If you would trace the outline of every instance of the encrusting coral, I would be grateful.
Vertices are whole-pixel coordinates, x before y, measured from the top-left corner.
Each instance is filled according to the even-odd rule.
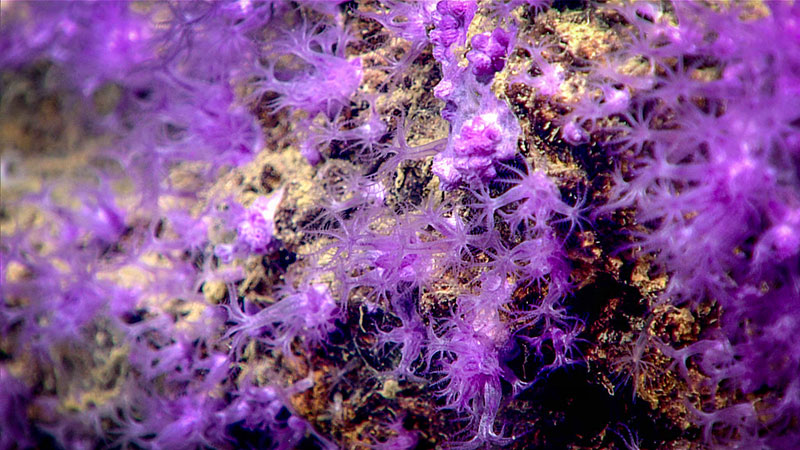
[[[800,439],[800,268],[800,5],[792,2],[466,0],[232,1],[3,3],[0,36],[0,173],[3,179],[0,213],[0,449],[31,448],[516,448],[794,448]]]

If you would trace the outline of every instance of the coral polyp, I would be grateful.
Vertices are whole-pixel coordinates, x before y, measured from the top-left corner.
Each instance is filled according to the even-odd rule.
[[[0,190],[0,448],[536,449],[559,448],[797,448],[800,436],[800,216],[800,8],[797,2],[434,0],[287,1],[281,0],[169,1],[155,2],[13,2],[0,4]]]

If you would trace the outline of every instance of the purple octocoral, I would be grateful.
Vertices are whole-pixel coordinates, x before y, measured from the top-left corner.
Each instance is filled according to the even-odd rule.
[[[485,83],[489,82],[496,72],[500,71],[505,67],[505,63],[509,48],[513,46],[513,33],[502,28],[496,28],[491,34],[487,33],[479,34],[472,38],[472,49],[466,56],[470,63],[473,73],[480,82]]]
[[[794,396],[797,388],[797,355],[787,347],[787,336],[796,333],[800,290],[796,212],[800,199],[797,144],[800,97],[798,71],[800,43],[797,38],[797,6],[771,1],[761,17],[741,21],[737,7],[716,11],[691,2],[673,2],[675,23],[666,12],[648,4],[632,4],[614,8],[633,26],[633,43],[608,59],[597,71],[610,80],[598,81],[602,87],[614,82],[634,89],[629,110],[621,109],[628,99],[599,107],[622,119],[607,147],[632,159],[616,176],[612,202],[607,209],[630,207],[649,231],[636,234],[636,245],[654,256],[656,265],[670,276],[661,302],[694,306],[707,301],[717,302],[723,310],[722,333],[708,333],[698,343],[677,350],[663,345],[662,351],[672,357],[688,379],[687,360],[695,358],[705,374],[706,389],[733,388],[749,393],[768,387],[786,407],[767,408],[769,418],[759,418],[748,400],[722,409],[691,406],[707,440],[750,447],[781,447],[779,443],[797,439],[797,432],[784,425],[799,418]],[[653,69],[640,78],[606,69],[634,57],[645,61]],[[578,121],[595,122],[591,108],[580,108]],[[711,76],[700,76],[710,65],[719,69]],[[782,42],[780,49],[763,42]],[[781,355],[776,361],[767,355]]]
[[[355,93],[361,81],[362,74],[361,61],[357,58],[346,59],[345,50],[347,43],[351,38],[346,30],[323,22],[314,23],[304,16],[291,19],[300,22],[289,29],[285,26],[276,30],[275,35],[257,70],[257,80],[254,84],[253,98],[259,99],[266,93],[275,93],[279,95],[269,103],[276,109],[289,108],[307,111],[311,117],[323,112],[332,118],[344,106],[351,95]]]
[[[277,190],[267,197],[258,197],[246,210],[242,219],[237,227],[237,232],[240,242],[245,245],[250,253],[263,253],[267,251],[274,242],[274,217],[279,204],[283,197],[283,188]]]
[[[428,347],[430,358],[438,357],[435,361],[431,360],[429,364],[436,368],[433,372],[441,377],[435,384],[442,386],[437,390],[445,402],[445,407],[465,414],[469,422],[465,430],[473,437],[459,446],[465,448],[477,448],[488,444],[501,445],[510,443],[511,439],[503,436],[503,431],[495,431],[495,421],[502,398],[501,381],[507,381],[514,385],[518,379],[500,362],[500,349],[503,339],[496,341],[482,332],[478,332],[467,322],[455,317],[438,333],[431,332],[431,342]]]
[[[447,431],[453,447],[503,446],[523,437],[514,407],[540,403],[516,396],[525,388],[541,386],[580,362],[586,336],[630,336],[596,317],[626,302],[605,297],[589,308],[568,298],[578,286],[591,286],[608,274],[620,285],[631,269],[649,263],[669,277],[655,304],[691,308],[711,305],[715,315],[693,342],[672,343],[648,334],[655,324],[634,316],[631,324],[647,322],[629,354],[611,363],[639,379],[671,357],[675,371],[705,397],[685,403],[709,445],[786,448],[798,443],[800,351],[793,341],[800,330],[800,170],[800,26],[797,4],[765,1],[757,8],[684,2],[612,2],[610,13],[592,16],[581,32],[605,20],[604,34],[622,38],[583,46],[568,30],[580,14],[556,12],[531,22],[548,0],[373,2],[253,1],[4,4],[0,43],[3,80],[44,70],[45,88],[73,102],[108,146],[88,152],[73,182],[56,182],[47,168],[40,192],[2,205],[0,333],[0,425],[12,431],[0,436],[0,446],[196,448],[334,446],[318,435],[315,426],[383,448],[437,445]],[[593,233],[585,229],[583,181],[595,199],[611,198],[602,212],[624,210]],[[390,428],[382,435],[353,420],[360,397],[376,405],[374,425]],[[423,423],[447,429],[419,431],[419,406],[438,407],[444,416]],[[425,128],[437,100],[450,130]],[[522,74],[502,74],[511,55],[529,60]],[[387,381],[382,401],[374,387],[390,379],[415,401],[395,397]],[[635,261],[603,259],[605,253],[636,248]],[[525,34],[552,25],[553,37],[525,43]],[[107,88],[117,94],[101,117],[94,109]],[[537,97],[510,85],[516,81],[530,86]],[[263,150],[253,165],[227,176]],[[597,387],[604,383],[583,375],[580,382]],[[560,139],[541,120],[561,127]],[[646,359],[652,345],[664,358]],[[17,111],[4,97],[2,113]],[[620,236],[629,237],[628,247],[617,248]],[[548,433],[515,444],[523,448]],[[301,380],[286,388],[279,379]]]
[[[447,190],[457,187],[462,181],[477,182],[485,182],[494,178],[496,174],[494,166],[496,161],[506,160],[514,156],[516,149],[516,140],[511,138],[506,130],[507,124],[501,122],[498,111],[490,111],[465,121],[458,135],[452,138],[452,146],[436,156],[433,167],[434,173],[439,176],[442,189]]]
[[[474,16],[476,9],[476,4],[474,0],[442,0],[437,3],[436,8],[436,12],[433,17],[433,21],[435,29],[431,31],[429,37],[434,46],[434,57],[439,61],[449,61],[451,65],[454,62],[451,47],[454,44],[458,44],[463,45],[466,40],[467,29]]]
[[[466,31],[473,17],[475,9],[474,1],[443,1],[438,4],[434,22],[436,29],[432,32],[431,39],[434,44],[434,56],[442,64],[443,78],[433,90],[436,97],[446,102],[441,115],[451,123],[451,132],[446,148],[435,157],[432,171],[438,176],[442,190],[453,190],[464,182],[469,184],[482,183],[493,179],[496,173],[494,168],[495,162],[510,159],[515,154],[520,130],[518,122],[505,102],[497,99],[487,84],[496,71],[502,69],[506,52],[516,29],[506,30],[498,28],[490,35],[478,35],[473,40],[474,50],[467,55],[473,68],[471,72],[459,66],[457,60],[450,50],[452,44],[465,42]]]
[[[296,338],[304,338],[306,347],[321,343],[335,329],[335,319],[340,315],[340,309],[331,294],[327,286],[320,284],[315,284],[296,289],[288,289],[282,293],[280,301],[261,309],[246,300],[241,307],[238,300],[234,298],[225,307],[227,314],[227,320],[230,325],[225,337],[232,339],[232,351],[237,355],[252,340],[261,341],[282,350],[287,357],[295,357],[291,347]]]

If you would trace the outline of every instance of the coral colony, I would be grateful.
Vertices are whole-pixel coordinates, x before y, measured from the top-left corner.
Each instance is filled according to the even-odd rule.
[[[473,448],[800,448],[800,1],[641,1],[455,0],[86,2],[3,2],[0,35],[2,164],[0,350],[0,449],[47,448],[353,448],[398,449]]]

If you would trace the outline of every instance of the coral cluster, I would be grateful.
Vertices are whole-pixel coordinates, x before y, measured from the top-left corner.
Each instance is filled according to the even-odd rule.
[[[233,0],[185,2],[17,2],[1,5],[0,64],[4,85],[0,113],[5,117],[32,115],[35,123],[56,115],[76,145],[38,148],[36,127],[11,121],[0,127],[3,186],[0,245],[0,449],[44,447],[183,448],[575,448],[715,446],[749,448],[793,448],[800,440],[800,352],[793,340],[800,328],[800,8],[793,2],[585,2],[440,0],[339,2]],[[614,405],[596,428],[587,418],[595,397]],[[580,432],[560,433],[581,420]]]
[[[615,172],[612,202],[603,209],[631,208],[648,230],[634,239],[641,252],[653,254],[655,267],[669,274],[669,280],[658,301],[678,306],[713,301],[722,309],[720,329],[681,349],[664,342],[655,342],[688,379],[689,367],[697,363],[704,375],[702,382],[712,394],[692,407],[708,441],[751,448],[788,448],[800,441],[797,424],[800,400],[797,396],[799,359],[789,343],[799,330],[794,312],[800,307],[800,284],[796,217],[800,200],[798,162],[799,79],[800,43],[797,32],[798,8],[782,2],[770,3],[764,17],[741,20],[747,12],[736,8],[716,12],[698,5],[678,3],[670,14],[652,5],[634,5],[616,8],[631,23],[631,44],[603,61],[608,68],[633,60],[646,72],[633,78],[653,80],[646,89],[634,88],[631,100],[618,107],[612,85],[626,86],[630,74],[605,73],[596,81],[604,90],[598,112],[622,117],[606,145],[607,151],[622,155],[632,164]],[[736,391],[746,396],[765,389],[772,391],[768,399],[723,399],[719,391]],[[763,48],[765,41],[786,43],[782,48]],[[577,115],[578,122],[591,118]]]

